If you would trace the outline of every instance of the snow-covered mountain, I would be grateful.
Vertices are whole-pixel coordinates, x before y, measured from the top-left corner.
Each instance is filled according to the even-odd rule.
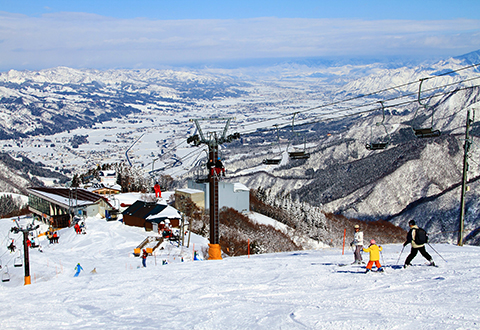
[[[253,74],[252,68],[230,70],[113,70],[103,71],[62,68],[32,72],[11,71],[0,74],[0,103],[4,138],[23,136],[17,143],[6,139],[1,150],[15,154],[27,154],[53,168],[76,171],[100,163],[125,161],[126,149],[130,152],[133,166],[149,169],[176,167],[165,172],[181,179],[193,175],[192,167],[202,156],[190,146],[181,146],[196,128],[188,120],[197,117],[235,117],[235,131],[241,132],[242,139],[222,148],[231,180],[238,180],[252,188],[263,187],[278,195],[291,195],[324,211],[367,220],[387,219],[402,225],[414,215],[420,224],[435,230],[442,226],[442,233],[432,239],[455,240],[455,213],[463,160],[463,137],[467,109],[474,108],[479,94],[478,83],[480,76],[474,65],[480,51],[462,56],[419,65],[403,66],[378,63],[351,62],[341,66],[315,65],[311,63],[284,63],[271,68],[260,68]],[[412,127],[431,127],[442,131],[442,136],[431,139],[417,139],[412,132]],[[288,159],[287,148],[303,148],[303,136],[311,156],[308,160],[292,161]],[[366,150],[365,143],[385,138],[390,137],[388,149],[377,151]],[[478,227],[477,212],[474,205],[467,212],[467,230],[472,231]],[[262,159],[278,154],[280,149],[284,155],[280,166],[262,165]],[[452,215],[447,219],[438,219],[443,212],[425,214],[423,201]],[[469,179],[477,178],[479,170],[473,161],[480,152],[472,147]],[[84,143],[75,147],[71,145],[72,135],[81,137]],[[297,118],[298,129],[292,128],[292,113],[302,111]],[[280,125],[280,145],[272,128],[275,123]],[[420,101],[429,108],[418,105],[419,80],[423,78]],[[467,204],[475,200],[477,194],[473,188],[467,197]],[[384,120],[378,101],[384,101],[386,108]],[[474,123],[472,131],[474,141],[478,135],[478,125]]]
[[[94,124],[140,112],[136,106],[148,104],[160,112],[166,109],[181,109],[194,100],[216,97],[237,96],[242,93],[237,91],[238,83],[227,77],[221,78],[207,74],[196,74],[192,72],[165,70],[111,70],[107,71],[89,70],[78,70],[62,67],[38,71],[18,71],[12,70],[0,74],[0,139],[7,139],[38,135],[49,135],[82,127],[90,127]]]
[[[375,151],[369,150],[364,146],[373,139],[386,138],[385,130],[375,124],[382,121],[382,116],[374,113],[364,118],[339,120],[313,134],[306,134],[310,156],[307,160],[285,163],[281,166],[264,166],[262,171],[251,171],[247,174],[243,168],[255,163],[258,164],[269,155],[258,153],[239,163],[232,164],[233,180],[239,180],[248,186],[268,188],[272,194],[290,194],[323,210],[353,218],[369,220],[389,220],[406,228],[407,220],[414,219],[431,232],[433,241],[456,241],[458,234],[458,221],[460,205],[460,184],[462,177],[464,151],[463,146],[467,109],[475,108],[480,88],[474,87],[447,94],[432,104],[435,110],[434,128],[443,133],[437,138],[419,139],[413,134],[412,125],[415,109],[406,109],[388,115],[384,123],[391,138],[387,149]],[[476,189],[480,168],[476,161],[480,155],[480,150],[477,146],[479,124],[474,121],[471,131],[473,146],[470,151],[468,178],[472,181],[466,199],[467,203],[466,232],[474,234],[468,240],[478,243],[476,228],[480,225],[480,215],[477,202],[479,195]],[[432,122],[426,115],[422,124],[426,127]],[[287,145],[283,144],[284,154]]]

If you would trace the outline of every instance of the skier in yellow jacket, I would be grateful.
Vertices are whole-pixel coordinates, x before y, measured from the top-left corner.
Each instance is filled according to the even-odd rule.
[[[370,242],[370,246],[367,248],[363,248],[364,253],[365,252],[369,252],[370,256],[369,262],[368,263],[366,267],[366,273],[367,273],[371,270],[374,262],[377,268],[377,271],[382,272],[383,272],[383,269],[379,261],[380,259],[380,251],[382,251],[382,247],[381,246],[377,246],[375,240],[372,239]]]

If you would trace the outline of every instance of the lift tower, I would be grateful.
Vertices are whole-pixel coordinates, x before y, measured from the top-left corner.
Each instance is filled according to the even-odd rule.
[[[203,119],[190,119],[195,123],[198,134],[193,135],[187,139],[187,142],[197,146],[204,144],[208,146],[209,152],[209,160],[217,161],[218,155],[218,149],[221,144],[231,142],[241,136],[238,132],[227,136],[227,131],[232,118],[205,118]],[[209,260],[216,260],[221,259],[221,248],[219,242],[219,200],[218,187],[219,177],[215,171],[209,171],[208,175],[209,189],[209,201],[210,223],[210,233],[209,256]],[[216,132],[212,132],[208,133],[208,137],[205,136],[200,126],[200,121],[226,121],[223,131],[219,137]]]
[[[25,274],[24,281],[24,285],[30,285],[31,283],[30,271],[29,260],[29,252],[27,243],[28,237],[30,231],[33,231],[39,228],[39,225],[34,226],[33,221],[32,224],[28,224],[26,228],[23,228],[19,225],[17,220],[15,220],[16,226],[11,228],[11,232],[15,233],[16,234],[20,232],[24,233],[23,234],[24,256],[24,268]]]

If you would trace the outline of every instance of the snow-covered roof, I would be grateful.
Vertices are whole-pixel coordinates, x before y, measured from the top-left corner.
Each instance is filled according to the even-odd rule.
[[[26,189],[31,193],[38,196],[62,206],[66,207],[75,206],[84,206],[94,204],[100,200],[105,199],[101,196],[96,194],[85,189],[80,188],[76,189],[60,188],[33,187]]]
[[[99,176],[116,176],[116,172],[113,170],[103,170],[99,172]]]
[[[182,188],[180,189],[176,189],[176,191],[182,192],[190,194],[201,193],[205,193],[201,190],[188,188]]]
[[[241,183],[234,183],[234,192],[241,191],[249,191],[250,189],[243,184]]]
[[[103,183],[94,183],[93,185],[87,188],[86,189],[90,191],[93,191],[101,189],[109,189],[113,190],[120,191],[122,190],[121,186],[117,184],[111,185],[110,185]]]
[[[151,221],[158,219],[173,218],[181,218],[180,212],[171,206],[167,205],[167,207],[160,212],[156,214],[149,215],[146,219],[146,220]]]

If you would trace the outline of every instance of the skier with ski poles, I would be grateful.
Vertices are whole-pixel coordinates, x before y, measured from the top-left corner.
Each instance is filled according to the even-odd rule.
[[[419,251],[429,262],[429,266],[435,266],[433,259],[428,253],[425,248],[425,244],[428,243],[428,237],[424,229],[418,227],[413,219],[409,221],[410,232],[409,230],[406,240],[402,247],[404,247],[409,244],[411,244],[411,251],[409,255],[408,255],[406,259],[403,267],[406,268],[411,265],[411,261],[414,259]]]
[[[366,272],[364,273],[368,273],[372,269],[374,262],[375,264],[378,272],[382,272],[384,271],[379,261],[380,257],[380,251],[384,250],[381,246],[377,246],[375,240],[372,239],[370,242],[370,245],[367,249],[363,248],[364,253],[365,252],[369,252],[370,254],[370,259],[366,267]]]

